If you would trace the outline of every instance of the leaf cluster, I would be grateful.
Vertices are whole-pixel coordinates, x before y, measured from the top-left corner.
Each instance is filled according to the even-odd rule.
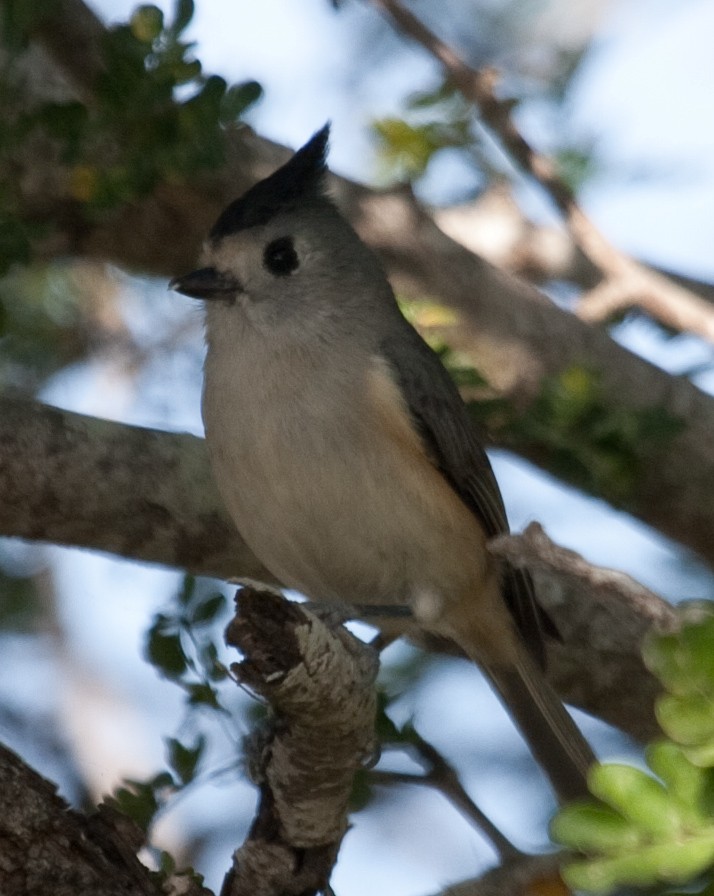
[[[193,576],[186,576],[172,611],[166,611],[156,614],[146,636],[145,649],[146,660],[164,677],[177,684],[184,692],[189,706],[202,705],[214,710],[222,710],[216,684],[227,677],[229,671],[218,661],[218,650],[210,628],[226,607],[226,598],[222,593],[214,592],[204,593]]]
[[[432,158],[443,149],[464,149],[470,146],[474,140],[472,108],[447,79],[434,90],[415,93],[406,99],[404,117],[384,117],[373,122],[373,130],[377,139],[380,159],[386,174],[390,177],[402,180],[413,180],[423,175]]]
[[[23,204],[10,175],[13,157],[39,135],[51,141],[53,154],[66,169],[67,200],[80,206],[84,215],[90,217],[149,193],[161,182],[187,179],[201,170],[218,167],[224,160],[223,126],[238,121],[262,95],[262,87],[253,80],[230,86],[223,78],[205,73],[184,33],[194,13],[193,0],[176,0],[172,21],[167,21],[162,11],[152,4],[138,7],[127,22],[106,30],[102,48],[102,68],[93,85],[91,102],[72,99],[28,105],[22,99],[22,84],[8,72],[0,91],[0,108],[5,124],[0,140],[0,167],[7,179],[0,183],[0,275],[14,262],[27,263],[32,240],[42,235],[43,226],[23,213]],[[53,6],[46,0],[29,14],[25,8],[35,5],[11,0],[3,6],[7,27],[2,33],[5,47],[18,51]]]
[[[444,150],[455,150],[471,166],[487,177],[503,176],[505,172],[503,161],[479,125],[476,111],[447,77],[431,90],[415,92],[405,99],[403,115],[378,118],[372,124],[382,169],[388,179],[414,181],[423,176],[433,158]],[[592,144],[563,143],[552,151],[559,177],[575,192],[599,171]],[[562,97],[550,90],[550,101],[558,104],[562,102]],[[566,66],[563,84],[567,84],[573,71]],[[521,100],[510,100],[510,108],[515,109]]]
[[[228,676],[227,670],[219,661],[212,629],[227,605],[225,596],[205,587],[193,577],[185,576],[171,608],[156,614],[146,635],[145,656],[160,674],[180,687],[184,692],[188,709],[192,713],[200,708],[226,715],[218,696],[217,684]],[[195,781],[201,762],[205,758],[208,738],[202,730],[189,743],[179,738],[165,738],[167,768],[146,780],[126,780],[108,801],[113,807],[132,818],[144,831],[148,831],[157,814],[176,796]]]
[[[714,650],[714,603],[682,607],[678,631],[649,637],[644,650],[645,661],[667,689],[656,705],[657,718],[668,737],[647,746],[645,757],[650,772],[621,764],[595,765],[587,783],[597,802],[584,802],[565,807],[553,820],[551,831],[554,840],[579,853],[581,857],[568,862],[562,871],[569,886],[594,893],[611,893],[623,886],[654,888],[656,893],[679,894],[685,884],[689,893],[714,894]]]

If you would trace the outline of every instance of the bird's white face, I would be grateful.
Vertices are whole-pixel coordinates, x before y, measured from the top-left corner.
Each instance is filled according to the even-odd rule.
[[[332,340],[346,330],[358,339],[361,330],[368,329],[376,305],[392,303],[391,290],[375,258],[331,205],[326,203],[276,215],[263,225],[242,229],[208,241],[202,256],[203,270],[217,282],[225,284],[225,291],[205,297],[208,342],[216,336],[216,329],[227,328],[243,331],[247,328],[275,339],[280,334],[296,342]]]
[[[329,256],[319,234],[310,229],[309,222],[298,222],[287,215],[278,217],[263,226],[242,230],[207,243],[203,253],[203,263],[227,281],[235,283],[235,290],[217,303],[211,300],[207,302],[207,311],[210,320],[215,305],[223,318],[225,313],[242,314],[255,326],[268,325],[274,326],[282,319],[309,312],[307,298],[314,293],[311,283],[324,279],[323,271],[329,270]]]

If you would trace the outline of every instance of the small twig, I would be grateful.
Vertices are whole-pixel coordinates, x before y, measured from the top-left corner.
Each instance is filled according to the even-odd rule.
[[[453,84],[466,99],[478,107],[482,119],[498,136],[514,162],[542,185],[563,214],[583,251],[602,269],[610,270],[621,256],[604,238],[579,208],[572,190],[558,175],[552,160],[537,152],[526,140],[515,125],[512,115],[513,101],[498,98],[495,91],[500,76],[493,68],[474,69],[397,0],[371,0],[372,4],[389,15],[400,29],[420,44],[442,64]]]
[[[710,302],[673,282],[661,274],[651,271],[632,261],[630,269],[617,276],[607,277],[597,286],[582,296],[575,311],[581,319],[591,323],[605,321],[633,307],[639,308],[664,325],[676,331],[693,333],[714,343],[714,309]]]
[[[374,770],[370,772],[370,780],[375,783],[391,786],[398,784],[406,784],[432,787],[439,792],[469,820],[475,824],[492,845],[502,861],[508,861],[523,855],[491,821],[475,803],[465,790],[455,770],[434,746],[412,730],[408,747],[425,770],[423,776],[409,773]],[[395,743],[396,748],[405,749],[405,743]]]
[[[452,885],[440,891],[436,896],[501,896],[515,894],[522,896],[546,896],[571,896],[571,892],[560,877],[559,866],[562,857],[556,854],[526,855],[492,869],[479,878],[468,880]]]
[[[369,0],[372,4],[390,17],[400,30],[416,41],[441,63],[454,86],[479,109],[483,121],[498,137],[516,165],[531,176],[543,187],[563,216],[573,238],[582,251],[627,302],[628,306],[637,306],[668,326],[694,333],[714,343],[714,311],[706,301],[641,265],[611,244],[580,207],[570,186],[559,176],[553,161],[535,150],[518,130],[512,116],[513,100],[499,98],[495,93],[499,75],[491,68],[474,69],[397,0]],[[585,306],[585,319],[593,319],[591,302]]]

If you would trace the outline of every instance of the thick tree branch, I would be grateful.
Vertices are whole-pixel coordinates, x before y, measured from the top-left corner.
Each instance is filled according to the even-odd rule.
[[[194,437],[123,425],[18,400],[0,399],[0,534],[67,545],[81,546],[122,556],[225,577],[238,574],[268,582],[274,581],[241,541],[222,505],[211,476],[204,440]]]
[[[13,753],[0,745],[0,892],[5,896],[46,896],[50,893],[78,896],[155,896],[180,893],[184,896],[212,896],[211,892],[197,884],[194,877],[179,875],[175,887],[151,878],[149,870],[135,857],[144,840],[143,833],[127,818],[103,806],[95,815],[87,817],[71,810],[57,794],[55,787],[27,766]]]

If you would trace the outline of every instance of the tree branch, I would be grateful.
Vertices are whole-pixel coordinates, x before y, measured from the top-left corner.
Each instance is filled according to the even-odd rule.
[[[408,742],[400,741],[393,745],[395,749],[407,750],[424,768],[424,775],[383,770],[370,770],[369,778],[372,783],[388,786],[403,784],[432,787],[440,793],[469,821],[480,830],[484,837],[488,840],[503,862],[511,861],[523,855],[491,821],[469,796],[460,780],[456,771],[439,751],[434,746],[423,739],[416,731],[412,729]]]
[[[688,332],[714,343],[714,305],[664,277],[632,261],[625,270],[609,275],[594,289],[587,293],[580,299],[576,311],[581,320],[591,323],[606,321],[635,307],[646,313],[663,325],[680,332]]]
[[[449,236],[475,254],[483,256],[489,263],[538,285],[559,281],[569,282],[587,292],[603,282],[602,272],[582,251],[564,227],[536,223],[527,217],[514,199],[510,188],[504,180],[493,184],[476,198],[464,204],[433,209],[432,214],[439,227]],[[683,275],[674,271],[647,264],[647,269],[705,301],[709,306],[714,305],[714,284]]]
[[[497,136],[515,164],[539,183],[561,212],[577,245],[608,281],[618,284],[624,307],[638,306],[666,325],[689,331],[714,343],[714,310],[707,302],[640,264],[610,243],[583,211],[569,185],[559,176],[553,161],[534,150],[516,126],[512,116],[513,101],[500,99],[496,93],[498,74],[492,69],[476,70],[467,65],[452,48],[442,41],[397,0],[369,0],[373,5],[387,15],[397,28],[417,42],[441,63],[451,81],[462,94],[479,109],[484,122]],[[593,303],[585,307],[584,318],[593,322]]]
[[[272,708],[272,718],[251,744],[248,765],[261,794],[259,808],[247,841],[235,852],[233,865],[222,890],[222,896],[289,896],[326,891],[341,840],[347,830],[347,813],[354,775],[375,748],[377,654],[341,627],[320,619],[303,606],[291,603],[273,593],[245,588],[236,597],[237,614],[226,631],[226,642],[242,651],[247,658],[231,667],[241,682],[266,699]]]
[[[560,855],[555,854],[550,855],[524,856],[492,869],[479,878],[465,881],[449,886],[434,896],[507,896],[537,896],[541,894],[549,896],[570,896],[570,890],[566,887],[559,874]]]
[[[188,569],[199,574],[227,577],[237,574],[267,582],[275,581],[242,542],[223,508],[211,475],[203,439],[114,423],[18,400],[0,398],[0,535],[85,547],[126,557]]]
[[[24,764],[14,753],[0,745],[0,892],[5,896],[45,896],[49,893],[70,893],[74,896],[155,896],[159,893],[180,893],[186,896],[213,896],[190,875],[177,875],[176,889],[167,881],[162,889],[135,855],[144,842],[143,832],[127,817],[103,806],[95,815],[87,817],[73,811],[56,793],[56,787]]]

